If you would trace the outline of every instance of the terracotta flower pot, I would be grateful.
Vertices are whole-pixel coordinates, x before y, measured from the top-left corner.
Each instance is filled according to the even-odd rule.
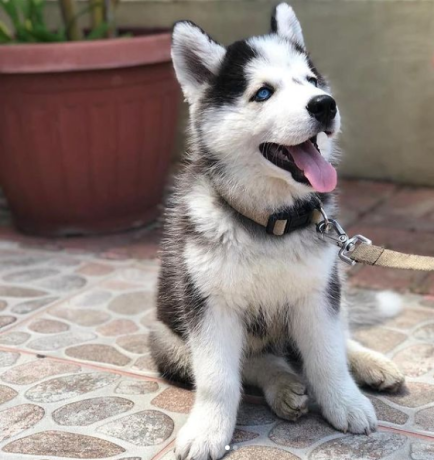
[[[171,157],[178,113],[179,95],[170,60],[170,33],[158,33],[132,38],[71,43],[1,46],[0,54],[0,182],[9,203],[16,224],[23,232],[48,235],[65,235],[115,231],[145,224],[156,218]]]

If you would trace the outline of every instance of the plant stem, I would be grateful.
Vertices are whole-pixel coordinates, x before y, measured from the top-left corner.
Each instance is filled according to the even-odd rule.
[[[104,17],[104,7],[103,0],[90,0],[90,3],[92,8],[91,12],[93,13],[91,14],[92,20],[92,30],[94,30],[100,26],[103,21]]]
[[[81,30],[78,25],[76,10],[75,0],[59,0],[60,2],[65,28],[69,39],[75,41],[83,39],[83,35]]]

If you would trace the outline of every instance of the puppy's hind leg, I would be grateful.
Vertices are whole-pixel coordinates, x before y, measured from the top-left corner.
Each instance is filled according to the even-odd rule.
[[[371,387],[376,390],[383,391],[394,392],[398,391],[404,382],[405,378],[403,374],[393,362],[385,356],[375,351],[366,348],[354,340],[347,339],[347,355],[350,369],[356,381],[360,385],[365,385]]]
[[[243,373],[243,382],[260,388],[263,392],[266,400],[271,409],[280,417],[287,420],[294,421],[304,414],[308,412],[308,398],[306,392],[306,388],[301,379],[296,374],[284,358],[271,354],[263,354],[250,357],[244,364]]]
[[[186,342],[173,332],[166,325],[157,320],[150,335],[149,340],[151,354],[161,376],[175,383],[189,387],[193,386],[194,380],[192,373],[191,358],[191,354]]]

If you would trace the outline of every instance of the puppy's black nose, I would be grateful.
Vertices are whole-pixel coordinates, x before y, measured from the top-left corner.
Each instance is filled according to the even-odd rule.
[[[331,96],[325,95],[319,95],[321,96],[316,96],[310,100],[306,108],[311,115],[319,121],[323,123],[327,123],[334,119],[337,112],[337,108],[335,100]]]

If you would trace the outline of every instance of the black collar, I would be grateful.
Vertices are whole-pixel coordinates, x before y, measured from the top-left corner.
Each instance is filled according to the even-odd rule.
[[[316,195],[314,195],[308,200],[298,201],[292,206],[272,214],[268,217],[268,221],[266,227],[265,226],[267,234],[278,236],[282,236],[307,227],[312,223],[317,220],[318,213],[321,208],[321,202]]]
[[[224,202],[238,214],[263,227],[268,235],[282,236],[307,227],[313,223],[318,223],[321,219],[321,215],[320,211],[322,206],[322,202],[317,194],[311,194],[308,199],[296,201],[292,206],[282,209],[272,214],[264,212],[256,212],[248,211],[237,205],[234,200],[224,197],[220,194]]]

